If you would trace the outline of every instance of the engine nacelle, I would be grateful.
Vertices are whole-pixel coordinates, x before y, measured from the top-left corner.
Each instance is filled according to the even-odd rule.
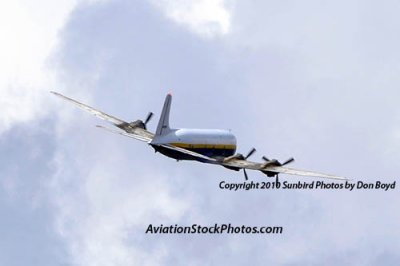
[[[268,171],[262,171],[262,173],[263,173],[269,177],[273,177],[277,175],[279,173]]]
[[[237,154],[227,157],[223,159],[224,162],[228,162],[235,159],[242,160],[244,159],[244,156],[242,154],[238,153]]]
[[[278,160],[274,159],[272,160],[266,161],[263,165],[263,167],[274,166],[281,166],[281,164]]]
[[[231,170],[238,171],[242,168],[233,167],[224,165],[222,165],[222,166],[224,167]]]
[[[128,124],[130,125],[130,126],[134,128],[137,127],[144,129],[146,129],[146,127],[145,123],[141,120],[138,120],[134,121]]]

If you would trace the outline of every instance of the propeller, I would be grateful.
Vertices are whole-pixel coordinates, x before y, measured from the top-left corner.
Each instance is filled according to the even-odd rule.
[[[253,147],[248,153],[247,155],[242,158],[245,160],[246,160],[256,152],[256,149]],[[248,176],[245,168],[243,168],[244,176],[246,181],[248,180]]]
[[[243,168],[244,175],[246,182],[248,180],[248,176],[246,171],[247,170]]]
[[[147,129],[146,124],[147,126],[147,124],[151,119],[153,117],[153,113],[151,112],[149,112],[144,122],[144,129]]]
[[[286,165],[290,163],[294,162],[294,158],[292,157],[290,158],[280,165],[282,166]]]
[[[288,159],[284,162],[282,163],[275,159],[273,159],[271,160],[264,156],[263,155],[262,159],[267,162],[271,162],[271,165],[278,166],[283,166],[288,164],[294,162],[295,159],[292,157]]]
[[[255,150],[254,146],[244,158],[246,160],[256,152],[256,148]]]
[[[275,159],[269,160],[271,159],[269,159],[265,156],[263,156],[262,159],[267,162],[271,162],[270,166],[271,165],[276,166],[283,166],[291,163],[294,162],[295,159],[292,157],[288,159],[282,163]],[[279,174],[277,172],[274,176],[276,177],[276,183],[279,183],[279,179],[278,178]]]

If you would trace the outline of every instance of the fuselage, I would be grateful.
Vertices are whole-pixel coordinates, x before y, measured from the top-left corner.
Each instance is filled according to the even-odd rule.
[[[158,137],[155,143],[160,144],[167,144],[186,149],[213,158],[223,158],[235,154],[236,148],[236,138],[229,130],[211,129],[172,129],[166,134]],[[186,155],[169,149],[152,146],[159,152],[169,157],[179,160],[199,160],[189,155]]]

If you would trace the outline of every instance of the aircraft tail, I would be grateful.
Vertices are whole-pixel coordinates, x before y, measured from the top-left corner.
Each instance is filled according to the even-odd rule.
[[[167,134],[170,130],[169,124],[170,106],[171,108],[172,95],[169,93],[168,93],[165,99],[164,105],[162,111],[160,118],[155,135],[156,136],[161,136]]]

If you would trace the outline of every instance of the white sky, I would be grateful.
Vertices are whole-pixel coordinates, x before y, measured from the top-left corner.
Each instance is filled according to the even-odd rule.
[[[346,1],[327,3],[312,0],[303,2],[239,1],[111,1],[4,1],[0,3],[0,147],[2,154],[0,169],[0,209],[3,240],[0,261],[2,265],[112,265],[188,265],[223,264],[240,265],[247,264],[298,265],[322,264],[395,265],[399,260],[400,217],[398,210],[399,193],[317,191],[226,193],[218,189],[219,180],[242,181],[242,174],[216,167],[187,162],[178,163],[154,153],[145,145],[100,131],[93,126],[102,122],[50,96],[48,90],[58,90],[126,120],[142,119],[151,109],[156,115],[150,126],[155,126],[165,93],[172,89],[174,97],[170,122],[175,127],[231,128],[238,138],[240,153],[255,146],[259,152],[252,158],[257,161],[262,155],[283,159],[292,156],[296,157],[296,167],[349,176],[357,179],[394,181],[398,172],[400,119],[399,98],[400,39],[396,33],[400,29],[399,4],[395,1],[374,2]],[[264,223],[285,226],[285,235],[266,239],[259,236],[201,236],[192,238],[184,236],[147,236],[142,233],[149,223],[212,224],[217,222],[260,225]],[[262,181],[265,177],[258,173],[248,172],[253,180]]]

